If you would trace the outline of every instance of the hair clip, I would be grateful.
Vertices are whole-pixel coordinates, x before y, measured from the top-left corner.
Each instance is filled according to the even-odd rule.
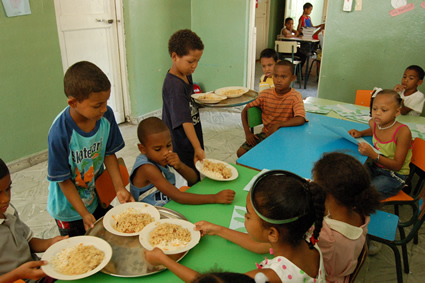
[[[311,241],[312,245],[314,245],[320,240],[316,239],[314,239],[316,238],[312,235],[310,238],[310,243]]]

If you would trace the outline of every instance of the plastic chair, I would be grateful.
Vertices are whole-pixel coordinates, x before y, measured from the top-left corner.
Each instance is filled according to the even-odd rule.
[[[277,40],[276,42],[275,40],[275,49],[278,55],[279,60],[281,58],[280,54],[282,53],[291,54],[291,58],[283,58],[293,63],[295,66],[295,70],[294,70],[297,77],[300,88],[301,88],[301,61],[295,60],[295,53],[297,52],[298,44],[296,41],[281,41]]]
[[[252,107],[248,109],[248,125],[251,131],[251,133],[254,133],[254,128],[255,126],[263,124],[262,119],[262,112],[260,108],[258,107]]]
[[[370,107],[371,104],[372,90],[357,90],[356,92],[355,105],[359,105],[363,106]]]
[[[368,255],[368,248],[367,241],[365,241],[363,248],[358,258],[358,262],[356,267],[352,274],[350,274],[349,279],[349,283],[354,283],[361,269],[361,268],[365,262]]]

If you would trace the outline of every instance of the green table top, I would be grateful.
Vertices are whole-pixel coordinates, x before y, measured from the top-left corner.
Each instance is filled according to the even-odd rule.
[[[238,165],[233,165],[237,168],[239,176],[236,180],[225,182],[216,181],[206,178],[189,189],[189,192],[201,194],[209,194],[216,193],[225,189],[233,189],[236,193],[233,204],[227,205],[220,204],[190,205],[180,204],[173,201],[169,202],[165,207],[177,211],[185,216],[190,222],[194,223],[201,220],[204,220],[227,227],[229,227],[233,211],[235,205],[245,207],[247,192],[243,190],[246,185],[258,172]],[[263,260],[264,256],[253,253],[242,248],[218,236],[206,236],[201,238],[199,244],[192,249],[180,262],[182,264],[202,273],[218,268],[224,271],[230,271],[243,273],[255,269],[255,262],[259,262]],[[128,278],[115,277],[100,272],[92,276],[80,280],[70,281],[63,281],[59,280],[56,282],[147,282],[173,282],[180,281],[170,270],[165,270],[161,272],[147,276]]]

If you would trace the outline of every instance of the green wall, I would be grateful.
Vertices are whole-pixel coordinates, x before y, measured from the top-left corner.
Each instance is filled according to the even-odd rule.
[[[30,4],[32,14],[28,15],[8,18],[1,7],[0,12],[0,89],[1,93],[0,112],[0,156],[4,161],[8,162],[43,151],[47,148],[47,137],[49,128],[54,118],[66,106],[66,100],[63,91],[63,74],[53,1],[49,0],[31,0]]]
[[[269,25],[268,46],[270,48],[274,48],[276,37],[280,32],[284,26],[284,24],[285,0],[271,0],[270,5],[270,16]]]
[[[326,34],[325,38],[318,96],[324,98],[353,103],[355,99],[355,93],[357,89],[374,89],[372,87],[391,88],[400,83],[404,71],[407,66],[415,64],[425,68],[425,49],[424,45],[425,27],[425,10],[419,5],[424,1],[420,0],[407,1],[415,4],[415,9],[395,17],[389,16],[389,11],[393,9],[390,0],[363,1],[362,11],[342,12],[343,0],[329,1],[326,28]],[[418,89],[425,93],[425,83]]]

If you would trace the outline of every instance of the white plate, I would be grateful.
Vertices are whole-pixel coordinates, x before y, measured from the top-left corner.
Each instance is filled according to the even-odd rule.
[[[229,178],[228,179],[218,178],[212,174],[207,171],[204,172],[203,169],[203,163],[202,163],[199,161],[196,162],[195,166],[198,171],[207,177],[214,180],[221,181],[230,181],[235,180],[238,176],[238,172],[236,168],[229,164],[223,161],[221,161],[214,159],[204,159],[216,163],[223,163],[227,167],[231,169],[232,176]]]
[[[227,97],[228,98],[234,98],[242,96],[244,94],[249,91],[249,89],[245,87],[233,86],[229,87],[226,87],[215,90],[215,93],[219,95],[223,95]],[[233,95],[228,95],[224,94],[225,91],[232,90],[236,90],[239,89],[243,89],[244,91],[244,92],[239,94]]]
[[[63,280],[75,280],[87,277],[96,273],[102,269],[107,265],[110,260],[112,256],[112,249],[110,245],[104,240],[100,238],[91,236],[77,236],[60,241],[54,244],[48,248],[42,256],[42,260],[45,260],[49,262],[47,265],[41,266],[42,270],[49,276],[56,279]],[[102,262],[96,268],[89,272],[78,275],[65,275],[56,271],[53,264],[50,263],[51,259],[63,250],[70,247],[78,245],[82,243],[85,245],[91,245],[104,252],[104,258]]]
[[[116,216],[129,208],[134,208],[142,213],[146,213],[151,215],[156,221],[160,219],[160,214],[157,209],[153,206],[147,203],[139,202],[132,202],[128,203],[121,204],[108,211],[103,218],[103,224],[106,230],[113,234],[120,236],[135,236],[139,235],[141,231],[133,233],[123,233],[118,231],[113,228],[113,224],[115,223],[115,219],[111,216]]]
[[[199,97],[206,94],[206,93],[199,93],[195,94],[192,94],[192,98],[196,99],[194,100],[201,103],[212,104],[217,103],[228,98],[225,96],[220,96],[214,93],[208,93],[212,95],[212,98],[210,99],[200,99]]]
[[[172,250],[162,250],[166,254],[176,254],[184,252],[189,250],[198,244],[201,236],[200,231],[193,230],[195,225],[185,220],[179,219],[161,219],[161,220],[151,223],[144,227],[142,231],[139,236],[139,240],[142,246],[147,250],[151,250],[154,248],[149,241],[151,232],[156,228],[158,224],[167,223],[180,225],[184,228],[188,229],[191,234],[191,241],[184,247],[180,249]]]

